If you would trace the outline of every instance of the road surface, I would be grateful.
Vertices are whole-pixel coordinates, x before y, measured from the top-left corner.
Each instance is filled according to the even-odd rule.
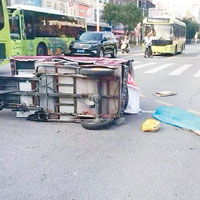
[[[159,131],[154,133],[143,133],[140,126],[146,119],[151,117],[151,113],[143,112],[136,115],[127,115],[124,125],[114,126],[107,130],[101,131],[89,131],[82,128],[80,124],[52,123],[38,123],[16,118],[13,112],[5,110],[0,112],[0,199],[7,200],[129,200],[199,200],[200,196],[199,186],[200,182],[200,137],[188,131],[173,127],[162,123]],[[199,102],[200,96],[200,45],[188,46],[184,54],[173,56],[155,56],[146,60],[141,52],[137,52],[119,56],[135,60],[135,78],[141,92],[141,110],[146,111],[154,111],[159,105],[172,105],[200,114],[200,106]],[[158,97],[151,95],[156,91],[170,90],[178,93],[176,96],[166,97]]]

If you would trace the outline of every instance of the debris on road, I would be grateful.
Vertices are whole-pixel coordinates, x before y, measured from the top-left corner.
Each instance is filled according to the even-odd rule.
[[[128,104],[125,111],[123,112],[131,114],[136,114],[140,112],[140,93],[139,89],[135,83],[130,73],[128,73],[127,85],[128,91]]]
[[[177,95],[177,93],[176,92],[168,91],[159,91],[161,92],[156,92],[152,95],[161,97],[172,96]]]
[[[169,124],[173,126],[181,128],[192,131],[199,135],[200,135],[200,118],[194,114],[192,113],[176,107],[166,106],[161,106],[156,109],[157,110],[153,113],[153,117],[158,120],[164,123]]]
[[[154,119],[148,119],[143,123],[142,124],[141,128],[143,132],[156,132],[160,127],[160,122]]]

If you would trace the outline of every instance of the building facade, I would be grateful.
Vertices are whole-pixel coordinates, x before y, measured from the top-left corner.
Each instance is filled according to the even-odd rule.
[[[54,9],[59,11],[64,14],[75,16],[83,17],[84,18],[90,23],[96,23],[97,13],[97,1],[99,1],[99,12],[101,17],[102,13],[105,3],[109,2],[107,1],[109,0],[7,0],[7,4],[10,6],[17,4],[29,5],[47,8]]]

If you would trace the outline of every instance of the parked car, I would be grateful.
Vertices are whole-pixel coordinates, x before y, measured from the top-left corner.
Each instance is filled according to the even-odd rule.
[[[70,54],[73,55],[86,55],[90,56],[103,57],[108,54],[110,54],[113,58],[117,57],[117,41],[113,33],[109,32],[84,32],[80,37],[78,40],[73,41],[70,45]]]

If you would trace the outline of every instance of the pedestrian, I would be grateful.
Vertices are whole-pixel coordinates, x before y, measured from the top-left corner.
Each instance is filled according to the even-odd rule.
[[[153,57],[152,48],[152,37],[150,36],[152,36],[150,32],[145,38],[144,41],[145,48],[145,52],[144,56],[146,59],[147,55],[149,57]]]

